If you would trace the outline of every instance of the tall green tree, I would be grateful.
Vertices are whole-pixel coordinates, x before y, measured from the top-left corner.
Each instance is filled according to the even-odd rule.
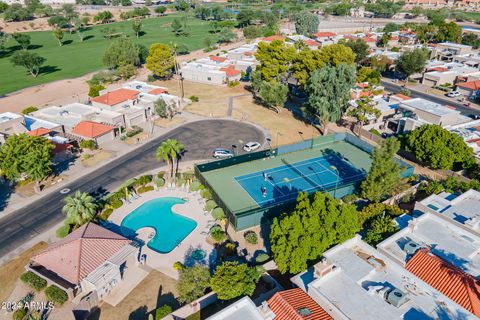
[[[391,194],[393,189],[400,179],[402,170],[399,164],[395,160],[394,158],[400,147],[400,142],[395,138],[389,138],[381,142],[380,147],[376,148],[373,154],[373,160],[371,168],[366,178],[361,185],[361,195],[371,201],[378,202],[382,200],[384,196]]]
[[[291,70],[290,70],[295,78],[301,86],[305,86],[313,71],[324,67],[327,64],[324,60],[324,56],[322,55],[320,50],[312,50],[306,47],[299,51],[298,51],[293,60]]]
[[[462,29],[459,25],[454,22],[449,22],[451,23],[445,23],[441,24],[438,28],[438,32],[436,33],[435,38],[438,42],[451,42],[460,43],[462,39]]]
[[[26,33],[19,33],[17,32],[12,34],[13,39],[21,46],[23,50],[27,50],[31,43],[31,36]]]
[[[384,47],[384,48],[388,47],[389,41],[390,41],[392,37],[390,33],[386,32],[382,35],[382,36],[377,43],[377,46],[380,47]]]
[[[282,84],[275,80],[269,82],[265,81],[261,84],[259,92],[259,96],[265,104],[269,107],[275,109],[278,113],[278,107],[283,107],[283,106],[287,99],[288,89],[286,85]]]
[[[165,161],[167,169],[167,176],[171,176],[170,172],[169,174],[170,167],[171,169],[170,160],[170,151],[166,143],[162,142],[156,151],[156,157],[157,161]]]
[[[409,78],[412,75],[419,72],[422,72],[425,68],[428,57],[428,51],[421,48],[417,48],[412,51],[408,51],[403,53],[399,58],[397,62],[397,69],[404,74]]]
[[[222,43],[229,43],[235,41],[237,38],[237,36],[233,28],[225,27],[221,29],[219,33],[219,39],[218,41]]]
[[[324,251],[334,245],[352,238],[359,229],[358,214],[354,206],[345,204],[338,200],[332,198],[329,194],[316,192],[311,198],[307,193],[300,193],[297,199],[295,211],[282,214],[279,218],[275,218],[271,227],[270,239],[273,256],[280,272],[294,274],[301,272],[307,269],[310,263],[320,258]]]
[[[171,24],[171,28],[173,32],[174,32],[176,36],[179,36],[183,34],[185,30],[184,29],[183,25],[179,19],[175,18],[172,22]]]
[[[13,54],[11,60],[12,64],[16,66],[20,66],[25,67],[28,71],[34,78],[38,76],[41,66],[45,63],[45,58],[41,57],[36,53],[27,51],[18,51]]]
[[[320,49],[320,53],[321,59],[325,64],[325,65],[338,67],[342,64],[354,64],[356,56],[352,49],[344,45],[340,44],[332,44],[324,46]]]
[[[10,35],[7,33],[1,30],[1,27],[0,30],[0,50],[3,50],[6,44],[10,38]]]
[[[9,136],[5,142],[0,147],[0,173],[9,180],[15,181],[21,178],[26,177],[39,181],[49,175],[52,171],[52,152],[54,145],[47,139],[43,137],[37,137],[24,134]]]
[[[297,13],[294,17],[296,33],[299,34],[307,36],[314,33],[318,31],[319,19],[317,15],[312,13],[308,11],[304,11]]]
[[[355,61],[357,64],[361,64],[367,57],[369,53],[370,49],[370,48],[366,42],[362,39],[360,38],[354,39],[356,40],[350,39],[345,42],[345,46],[349,47],[353,52],[355,55]]]
[[[381,111],[375,107],[377,104],[370,97],[360,98],[357,102],[357,106],[350,109],[347,113],[350,116],[354,117],[357,121],[362,123],[362,125],[366,123],[368,119],[368,115],[374,115],[377,119],[381,116]]]
[[[168,167],[171,163],[171,169],[170,176],[176,175],[176,162],[179,158],[185,149],[184,145],[174,139],[167,139],[161,143],[157,150],[156,155],[157,160],[162,161],[160,160],[165,160]]]
[[[52,31],[53,35],[56,39],[60,47],[61,45],[62,47],[63,43],[62,40],[64,36],[63,30],[61,28],[57,27]]]
[[[327,123],[338,121],[346,110],[350,99],[350,91],[356,80],[356,72],[355,67],[351,65],[342,64],[337,67],[327,66],[321,69],[315,70],[312,74],[305,88],[309,98],[307,106],[308,112],[318,118],[322,125],[324,134],[327,134]]]
[[[228,300],[245,295],[251,296],[254,292],[257,283],[260,278],[260,275],[255,268],[250,267],[246,264],[240,264],[236,261],[225,261],[219,266],[217,268],[210,281],[212,290],[217,293],[217,297],[222,300]]]
[[[404,148],[408,151],[413,153],[416,159],[435,169],[452,169],[455,165],[463,167],[468,166],[474,162],[473,154],[473,150],[464,142],[462,137],[439,126],[440,125],[424,125],[408,133],[404,142]]]
[[[132,23],[132,29],[134,32],[137,38],[139,38],[139,35],[141,31],[142,27],[142,22],[139,20],[133,20]]]
[[[175,59],[172,53],[172,48],[164,44],[156,43],[157,44],[152,44],[149,50],[149,53],[146,59],[146,66],[154,75],[162,78],[166,78],[172,74],[175,63]]]
[[[103,64],[112,69],[117,69],[121,64],[126,65],[128,64],[136,66],[140,64],[139,50],[138,46],[135,45],[131,39],[123,37],[114,40],[105,51],[103,57]]]
[[[176,286],[179,295],[178,300],[183,303],[189,303],[199,298],[205,294],[206,289],[210,287],[210,278],[211,278],[209,269],[207,266],[199,265],[195,265],[195,266],[188,268],[183,269],[180,273],[179,279]]]
[[[381,81],[381,76],[380,72],[371,68],[367,67],[361,67],[357,72],[357,79],[356,81],[360,83],[365,82],[367,82],[372,85],[379,85]]]
[[[293,46],[287,45],[281,40],[275,40],[270,43],[260,42],[257,49],[256,58],[261,65],[257,68],[260,72],[263,80],[268,81],[276,79],[284,80],[286,78],[292,62],[296,54],[296,50]]]
[[[76,191],[74,195],[68,196],[64,200],[65,204],[61,210],[67,215],[67,222],[78,226],[90,221],[95,217],[97,210],[97,206],[93,197],[87,193],[79,191]]]

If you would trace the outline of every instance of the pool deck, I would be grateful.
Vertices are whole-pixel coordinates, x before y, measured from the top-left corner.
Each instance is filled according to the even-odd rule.
[[[198,192],[189,192],[178,188],[170,189],[164,187],[157,190],[145,193],[131,203],[127,203],[112,213],[108,220],[116,225],[120,226],[123,219],[134,210],[146,202],[162,197],[175,197],[187,199],[186,203],[174,205],[172,209],[175,213],[192,219],[196,221],[197,225],[193,231],[174,249],[170,252],[165,254],[160,253],[153,250],[144,245],[141,249],[142,254],[146,255],[146,265],[175,279],[179,277],[178,271],[173,269],[173,264],[177,261],[188,265],[192,263],[190,256],[191,252],[197,249],[203,249],[206,253],[205,263],[209,263],[209,257],[214,257],[216,253],[211,245],[206,242],[206,236],[201,233],[207,231],[215,222],[210,214],[204,214],[205,199],[201,198]],[[149,236],[155,229],[148,227],[137,230],[137,238],[148,243]]]

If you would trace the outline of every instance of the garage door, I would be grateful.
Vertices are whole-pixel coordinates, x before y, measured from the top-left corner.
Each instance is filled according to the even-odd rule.
[[[130,126],[137,125],[138,125],[144,122],[144,118],[141,114],[140,116],[135,117],[131,119],[130,120]]]

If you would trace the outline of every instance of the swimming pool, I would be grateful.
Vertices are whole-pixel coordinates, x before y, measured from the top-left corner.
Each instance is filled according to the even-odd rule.
[[[194,220],[177,214],[172,211],[172,207],[177,204],[184,204],[185,200],[174,197],[163,197],[148,201],[128,214],[121,222],[121,226],[128,229],[124,230],[127,235],[129,229],[136,231],[145,227],[151,227],[155,229],[155,236],[146,244],[149,248],[160,253],[169,253],[194,230],[197,224]]]

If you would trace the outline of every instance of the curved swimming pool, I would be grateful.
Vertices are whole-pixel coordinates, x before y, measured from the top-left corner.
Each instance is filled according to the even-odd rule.
[[[172,207],[177,204],[184,204],[185,200],[174,197],[163,197],[148,201],[134,210],[122,220],[121,225],[124,228],[128,228],[124,234],[128,234],[129,229],[135,231],[145,227],[150,227],[155,229],[155,236],[146,244],[149,248],[160,253],[169,253],[194,230],[197,225],[196,221],[178,214],[172,211]]]

